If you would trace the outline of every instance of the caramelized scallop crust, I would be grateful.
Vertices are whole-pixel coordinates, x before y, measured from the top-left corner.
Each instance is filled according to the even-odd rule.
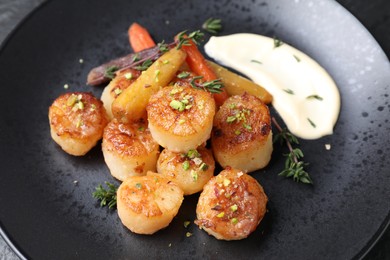
[[[79,92],[75,92],[73,93],[66,93],[57,98],[49,108],[49,119],[51,131],[51,135],[55,142],[59,144],[66,153],[78,156],[83,155],[89,151],[102,137],[104,128],[108,122],[108,118],[102,102],[96,98],[91,93]]]
[[[218,239],[225,240],[239,240],[248,237],[257,227],[260,222],[263,218],[266,212],[266,206],[268,199],[263,189],[255,179],[242,171],[228,167],[219,174],[211,179],[204,187],[203,191],[200,195],[196,210],[197,217],[196,224],[201,228]]]
[[[202,90],[192,88],[188,83],[183,86],[176,85],[163,88],[150,98],[147,108],[147,114],[151,133],[154,139],[163,147],[176,152],[186,152],[191,149],[195,149],[207,140],[210,136],[213,120],[215,113],[215,102],[211,94]]]
[[[120,123],[117,119],[113,119],[107,126],[104,131],[102,146],[103,153],[105,161],[110,170],[111,174],[116,178],[122,181],[130,176],[145,175],[147,171],[156,171],[156,165],[159,153],[159,145],[155,142],[147,128],[145,123]]]
[[[271,157],[272,149],[272,142],[271,119],[268,107],[259,99],[252,95],[246,93],[239,96],[233,96],[227,99],[223,105],[221,106],[214,119],[214,126],[211,137],[211,142],[214,155],[217,161],[224,167],[229,166],[247,171],[253,171],[265,167],[268,163]]]

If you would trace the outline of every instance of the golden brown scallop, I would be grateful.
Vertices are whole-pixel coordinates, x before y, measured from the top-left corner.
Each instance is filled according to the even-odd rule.
[[[211,152],[204,147],[200,147],[195,150],[191,150],[186,153],[179,153],[170,151],[166,149],[163,150],[160,155],[157,164],[157,172],[174,182],[182,189],[185,195],[190,195],[202,190],[204,186],[213,175],[215,167],[215,162]]]
[[[112,175],[119,180],[123,181],[130,176],[137,176],[145,175],[149,171],[156,171],[156,165],[159,153],[159,145],[155,142],[147,128],[145,123],[120,123],[117,119],[113,119],[107,126],[104,131],[102,146],[102,149],[105,161]]]
[[[160,145],[169,150],[177,152],[186,152],[192,149],[195,149],[206,141],[210,137],[215,111],[215,102],[211,94],[205,91],[193,88],[188,83],[183,86],[176,85],[165,87],[152,96],[149,101],[147,108],[147,113],[149,124],[149,128],[153,137]]]
[[[90,149],[96,145],[97,141],[102,138],[104,128],[108,122],[108,117],[101,101],[95,98],[91,93],[79,92],[75,92],[73,93],[66,93],[57,98],[49,108],[49,118],[51,134],[54,141],[61,146],[64,151],[72,155],[79,156],[86,154]]]
[[[223,167],[229,166],[249,172],[265,167],[269,163],[273,149],[272,142],[271,119],[268,107],[256,97],[246,93],[239,96],[232,96],[226,100],[217,113],[214,119],[214,126],[211,139],[212,148],[216,161]]]
[[[266,206],[268,199],[263,189],[257,181],[252,177],[240,170],[234,169],[228,167],[219,174],[211,179],[204,187],[203,191],[200,195],[196,210],[197,218],[195,222],[199,227],[218,239],[225,240],[239,240],[245,238],[255,230],[266,213]]]
[[[133,232],[140,234],[152,234],[168,225],[177,214],[183,200],[183,192],[175,183],[164,177],[160,174],[150,172],[145,176],[134,176],[127,179],[120,185],[117,191],[117,208],[119,217],[124,225]]]

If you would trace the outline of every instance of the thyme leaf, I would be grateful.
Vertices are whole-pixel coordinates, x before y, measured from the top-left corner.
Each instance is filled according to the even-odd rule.
[[[274,48],[277,48],[284,44],[284,42],[279,39],[275,37],[273,38],[274,42]]]
[[[316,99],[320,101],[324,100],[323,99],[321,96],[317,95],[310,95],[305,98],[307,99]]]
[[[262,62],[254,59],[252,59],[251,62],[255,63],[262,64]]]

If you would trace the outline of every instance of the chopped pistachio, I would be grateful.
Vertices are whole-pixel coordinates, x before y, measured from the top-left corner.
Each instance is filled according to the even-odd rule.
[[[186,122],[186,120],[185,119],[181,119],[177,122],[180,124],[182,124]]]
[[[196,171],[192,170],[191,171],[191,176],[195,182],[198,180],[198,173]]]
[[[221,213],[217,214],[217,217],[220,218],[224,217],[225,213],[224,212],[220,212]]]
[[[76,107],[81,110],[84,108],[84,103],[80,101],[76,103]]]
[[[241,133],[241,131],[239,130],[235,130],[235,132],[233,132],[237,135],[240,135]]]
[[[95,111],[96,109],[96,105],[95,104],[91,104],[91,108],[90,109],[91,111]]]
[[[190,165],[189,161],[184,161],[182,164],[182,168],[185,170],[189,170],[190,166]]]
[[[199,169],[203,171],[206,171],[208,169],[208,165],[207,164],[203,162],[200,166]]]
[[[187,152],[187,157],[191,159],[198,157],[199,157],[201,156],[199,152],[195,149],[192,149]]]
[[[245,129],[246,128],[248,130],[252,130],[252,127],[249,125],[244,123],[243,125]]]
[[[191,237],[193,234],[190,232],[186,232],[186,237]]]
[[[72,94],[72,95],[68,97],[67,102],[67,106],[73,106],[77,101],[77,96],[74,94]]]
[[[237,118],[236,116],[228,116],[226,120],[227,123],[231,123],[235,121]]]
[[[119,88],[115,88],[114,92],[116,95],[120,95],[122,92],[123,91]]]
[[[83,121],[80,119],[79,119],[76,124],[77,129],[78,128],[82,126],[83,125]]]
[[[232,224],[237,224],[238,223],[238,219],[236,218],[232,218],[231,221]]]
[[[137,189],[141,189],[142,188],[142,184],[140,183],[136,183],[135,186]]]
[[[127,73],[123,76],[128,80],[132,79],[133,78],[133,74],[130,72]]]
[[[186,228],[190,225],[190,221],[184,221],[184,227]]]
[[[237,204],[235,204],[230,207],[230,208],[233,212],[237,211],[238,208]]]
[[[170,103],[170,105],[172,108],[177,110],[181,112],[182,111],[184,111],[185,107],[185,105],[180,101],[176,100],[172,100]]]
[[[196,166],[200,166],[203,162],[201,158],[197,157],[193,158],[192,160],[195,164]]]
[[[158,82],[159,80],[158,75],[159,77],[160,71],[161,70],[156,70],[155,73],[155,81]]]
[[[232,182],[228,179],[225,179],[223,180],[223,184],[225,187],[230,186],[228,185]]]

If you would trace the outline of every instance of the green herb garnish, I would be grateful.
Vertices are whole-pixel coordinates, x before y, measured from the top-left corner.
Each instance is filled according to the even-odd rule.
[[[176,76],[180,79],[183,79],[188,77],[190,74],[189,72],[184,71],[180,73]]]
[[[293,90],[289,89],[284,89],[282,90],[289,94],[294,95],[294,94]]]
[[[292,177],[294,181],[303,183],[307,184],[311,184],[313,183],[310,177],[308,172],[303,168],[309,164],[301,160],[304,156],[303,152],[298,148],[293,149],[292,143],[298,144],[297,138],[285,129],[282,129],[280,125],[277,122],[275,118],[272,118],[273,123],[279,131],[279,134],[275,135],[274,143],[278,140],[282,143],[286,143],[289,150],[289,153],[285,155],[287,158],[285,164],[285,169],[278,174],[287,178]]]
[[[169,45],[165,43],[164,39],[163,41],[157,44],[158,48],[160,52],[161,53],[165,53],[169,51]]]
[[[311,96],[307,96],[306,99],[316,99],[320,101],[324,100],[323,99],[321,96],[315,95],[309,95]]]
[[[107,67],[104,73],[104,77],[106,78],[113,79],[115,76],[115,72],[120,68],[116,66],[109,66],[111,67]]]
[[[221,93],[222,91],[223,85],[220,79],[212,80],[213,81],[208,81],[201,83],[200,83],[196,81],[203,78],[203,76],[196,76],[195,78],[194,76],[190,82],[190,84],[193,88],[206,90],[207,91],[211,93]]]
[[[277,48],[284,44],[284,42],[279,39],[275,37],[273,39],[274,44],[274,48]]]
[[[295,55],[292,56],[297,60],[295,61],[300,62],[301,61],[299,57]]]
[[[203,40],[204,34],[199,30],[192,32],[186,36],[187,30],[180,32],[177,37],[177,49],[181,49],[182,45],[189,46],[191,45],[189,40],[191,39],[196,45],[199,45],[201,40]]]
[[[148,69],[153,63],[154,62],[150,59],[148,59],[144,61],[143,60],[142,64],[136,66],[133,68],[140,71],[144,71]]]
[[[253,60],[249,60],[254,63],[262,64],[263,63],[257,60],[251,59]]]
[[[118,188],[117,186],[108,182],[104,182],[108,188],[108,189],[103,188],[103,187],[100,183],[98,186],[92,194],[93,197],[101,201],[100,204],[101,207],[108,205],[109,208],[116,208],[117,198],[117,193],[116,193]]]
[[[316,124],[309,118],[307,118],[308,122],[310,123],[313,128],[316,128]]]
[[[211,18],[209,18],[203,23],[202,28],[208,32],[213,34],[217,34],[222,28],[221,19]]]

